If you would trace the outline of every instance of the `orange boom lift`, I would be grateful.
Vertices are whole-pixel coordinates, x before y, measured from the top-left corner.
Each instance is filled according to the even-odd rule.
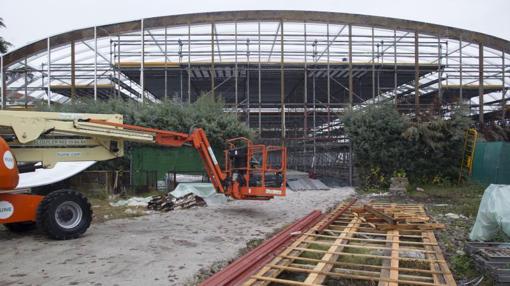
[[[221,168],[212,150],[204,130],[196,128],[189,134],[122,124],[122,115],[114,115],[17,111],[0,111],[0,223],[14,231],[23,231],[36,225],[52,238],[61,239],[75,238],[83,234],[90,225],[92,213],[89,203],[83,195],[73,190],[55,190],[45,195],[31,193],[30,190],[16,190],[20,173],[33,171],[37,168],[52,168],[57,162],[74,161],[99,161],[117,158],[124,155],[123,145],[125,141],[144,143],[167,147],[189,146],[198,151],[210,180],[217,192],[239,200],[267,200],[277,196],[285,196],[286,186],[286,147],[258,145],[245,138],[236,138],[227,141],[228,148],[224,151],[225,167]]]

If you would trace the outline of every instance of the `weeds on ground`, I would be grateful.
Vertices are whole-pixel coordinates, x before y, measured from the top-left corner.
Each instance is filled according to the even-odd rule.
[[[146,209],[144,207],[112,206],[109,203],[121,198],[123,199],[131,197],[129,196],[116,196],[114,200],[109,193],[102,191],[80,190],[88,199],[92,206],[93,214],[93,219],[94,223],[101,223],[109,220],[125,218],[132,218],[141,216],[145,214]],[[149,192],[143,195],[145,197],[161,194],[160,192]]]
[[[90,204],[91,202],[93,213],[93,223],[101,223],[109,220],[125,218],[132,218],[141,216],[145,214],[145,208],[141,207],[136,208],[124,206],[120,206],[116,207],[111,206],[109,200],[94,198],[89,198]],[[132,211],[127,211],[129,209]]]

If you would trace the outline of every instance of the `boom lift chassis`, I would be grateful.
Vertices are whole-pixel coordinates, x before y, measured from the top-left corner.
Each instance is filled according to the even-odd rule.
[[[23,231],[37,226],[51,237],[57,239],[68,239],[78,237],[86,231],[92,219],[92,210],[86,198],[80,193],[70,189],[55,190],[43,195],[30,190],[17,190],[19,173],[30,172],[38,168],[52,168],[57,162],[80,161],[101,161],[122,157],[124,153],[124,145],[125,141],[151,144],[166,147],[176,147],[189,146],[198,151],[210,180],[217,192],[222,193],[234,199],[245,200],[267,200],[277,196],[285,196],[286,186],[286,147],[258,145],[245,138],[235,138],[227,141],[228,148],[224,151],[225,167],[221,169],[203,129],[197,128],[188,134],[124,124],[121,115],[19,111],[0,111],[0,223],[13,231]]]

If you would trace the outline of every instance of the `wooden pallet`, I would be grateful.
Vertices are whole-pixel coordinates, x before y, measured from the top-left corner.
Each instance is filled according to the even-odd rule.
[[[369,285],[376,283],[381,286],[410,285],[456,285],[452,275],[442,254],[432,230],[436,228],[426,214],[422,205],[406,205],[373,203],[366,207],[362,204],[340,204],[327,216],[299,238],[249,279],[242,285],[337,285],[359,284],[364,281]]]

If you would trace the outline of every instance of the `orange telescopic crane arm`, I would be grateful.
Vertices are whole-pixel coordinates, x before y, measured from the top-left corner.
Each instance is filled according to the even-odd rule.
[[[122,157],[124,153],[124,142],[133,142],[170,147],[190,146],[197,150],[203,162],[204,168],[217,192],[223,193],[236,199],[247,199],[266,200],[278,196],[285,196],[286,170],[286,147],[255,145],[246,139],[240,138],[227,141],[229,146],[225,153],[225,171],[221,168],[203,129],[196,128],[190,134],[123,124],[121,114],[94,114],[18,111],[0,111],[0,154],[0,189],[9,192],[17,184],[18,176],[17,161],[22,162],[20,172],[27,172],[36,165],[30,163],[37,163],[40,168],[52,168],[57,162],[84,161],[102,161]],[[274,159],[270,162],[270,155]]]
[[[104,120],[90,119],[86,122],[120,128],[122,129],[154,134],[154,144],[161,146],[176,147],[180,147],[188,143],[192,145],[199,153],[204,165],[204,167],[212,183],[217,190],[223,193],[225,192],[223,182],[227,176],[222,171],[212,149],[205,133],[203,129],[199,128],[194,129],[191,134],[149,128],[119,123],[108,122]]]

